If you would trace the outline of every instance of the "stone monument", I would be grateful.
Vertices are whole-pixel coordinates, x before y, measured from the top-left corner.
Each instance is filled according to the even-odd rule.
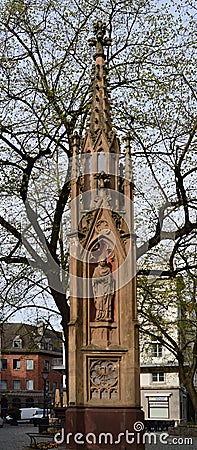
[[[110,45],[110,39],[105,37],[106,26],[99,20],[94,27],[95,36],[89,43],[96,48],[95,63],[93,68],[92,91],[89,126],[83,143],[76,132],[73,138],[73,155],[71,175],[71,220],[70,247],[70,303],[69,348],[68,407],[66,413],[65,440],[68,448],[101,449],[107,448],[128,449],[144,449],[140,432],[143,428],[143,414],[140,407],[138,327],[136,308],[136,258],[135,253],[136,241],[133,216],[133,189],[130,139],[127,135],[125,154],[120,154],[120,144],[112,125],[109,94],[107,79],[108,68],[105,60],[104,47]]]

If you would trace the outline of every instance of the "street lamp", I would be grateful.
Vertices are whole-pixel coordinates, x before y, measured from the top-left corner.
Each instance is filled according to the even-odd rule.
[[[44,381],[44,400],[43,398],[44,405],[43,416],[45,419],[46,415],[45,417],[46,403],[46,383],[49,373],[49,371],[45,369],[44,369],[42,373],[42,377]]]

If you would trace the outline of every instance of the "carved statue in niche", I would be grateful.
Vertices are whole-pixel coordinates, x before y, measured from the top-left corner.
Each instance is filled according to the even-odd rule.
[[[92,278],[93,293],[94,297],[94,302],[96,310],[96,314],[95,321],[112,321],[112,301],[114,294],[114,280],[109,266],[108,266],[105,258],[99,260],[97,267],[94,270]]]

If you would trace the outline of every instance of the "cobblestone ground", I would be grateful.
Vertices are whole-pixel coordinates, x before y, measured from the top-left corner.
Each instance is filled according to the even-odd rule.
[[[21,450],[28,447],[30,440],[26,433],[30,432],[35,431],[35,428],[30,424],[20,424],[17,426],[11,426],[7,424],[4,424],[3,428],[0,428],[0,450]]]

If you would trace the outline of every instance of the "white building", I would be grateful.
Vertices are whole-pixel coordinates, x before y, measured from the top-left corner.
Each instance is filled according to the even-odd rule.
[[[165,277],[155,278],[151,277],[141,280],[139,284],[138,295],[140,304],[139,311],[139,319],[145,332],[140,334],[140,355],[141,377],[141,402],[145,415],[145,420],[160,421],[169,421],[173,420],[176,424],[187,420],[187,394],[185,388],[180,385],[178,369],[178,363],[173,350],[179,341],[179,321],[180,317],[179,298],[181,291],[176,283],[180,283],[180,279],[172,280]],[[151,325],[147,317],[151,317]]]

